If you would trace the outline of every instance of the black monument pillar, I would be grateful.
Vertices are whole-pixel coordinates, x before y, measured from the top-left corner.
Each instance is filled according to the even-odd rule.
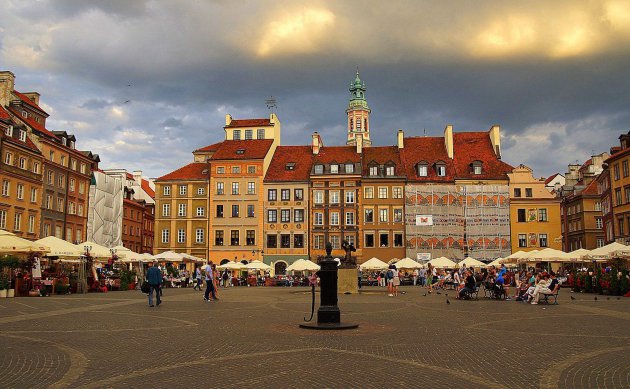
[[[357,328],[359,324],[341,323],[341,314],[338,305],[337,291],[338,273],[338,262],[331,257],[332,245],[327,242],[326,249],[327,255],[319,261],[320,269],[317,274],[320,279],[320,306],[317,313],[317,323],[306,323],[300,324],[300,328],[317,329],[348,329]]]

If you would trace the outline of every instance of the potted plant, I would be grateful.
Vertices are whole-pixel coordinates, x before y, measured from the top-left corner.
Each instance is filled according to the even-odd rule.
[[[8,289],[9,285],[9,283],[5,275],[4,274],[0,274],[0,298],[6,298],[7,296]]]
[[[15,296],[15,285],[13,280],[12,280],[15,269],[19,268],[20,264],[18,258],[14,256],[6,256],[0,259],[0,271],[4,269],[9,269],[9,273],[8,282],[9,284],[7,290],[7,297],[12,298]]]

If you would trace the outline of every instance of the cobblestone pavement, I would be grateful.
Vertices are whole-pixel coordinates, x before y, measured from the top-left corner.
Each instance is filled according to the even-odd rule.
[[[165,289],[161,307],[149,308],[144,295],[136,291],[40,298],[0,299],[0,388],[44,387],[314,387],[496,387],[523,388],[630,387],[630,299],[593,299],[593,295],[575,294],[576,300],[570,300],[568,291],[563,289],[557,306],[531,305],[510,301],[459,301],[445,294],[424,296],[424,289],[409,287],[401,288],[406,294],[390,298],[380,288],[365,288],[360,295],[339,295],[342,320],[361,324],[358,330],[318,331],[299,329],[298,325],[310,312],[310,290],[303,288],[241,288],[220,289],[220,302],[203,303],[201,292],[190,289]]]

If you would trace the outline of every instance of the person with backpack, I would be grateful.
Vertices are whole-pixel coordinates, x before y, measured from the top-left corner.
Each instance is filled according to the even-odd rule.
[[[385,277],[387,285],[388,292],[388,296],[392,297],[394,296],[393,291],[394,273],[395,267],[393,264],[389,266],[389,268],[385,274]]]
[[[228,270],[226,269],[224,269],[224,271],[222,275],[223,287],[226,288],[227,288],[229,276],[228,274]]]

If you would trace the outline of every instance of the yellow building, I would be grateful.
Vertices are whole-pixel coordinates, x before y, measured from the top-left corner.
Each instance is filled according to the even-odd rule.
[[[508,173],[510,189],[510,212],[512,252],[521,251],[541,250],[545,248],[562,249],[561,221],[560,212],[560,199],[557,198],[546,189],[544,180],[534,178],[532,171],[528,166],[520,165]]]
[[[208,258],[209,220],[208,214],[209,164],[202,162],[194,162],[155,180],[155,224],[154,255],[167,251],[184,252],[204,259]]]

